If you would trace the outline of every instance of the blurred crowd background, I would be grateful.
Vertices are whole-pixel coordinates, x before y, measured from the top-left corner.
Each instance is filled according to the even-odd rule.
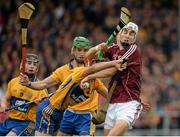
[[[75,36],[83,36],[88,37],[94,46],[99,43],[104,42],[113,31],[119,19],[120,9],[122,6],[126,6],[132,11],[133,17],[133,22],[139,25],[138,44],[142,50],[143,69],[142,70],[143,75],[142,84],[142,100],[151,104],[151,111],[148,113],[143,113],[135,125],[135,129],[150,129],[154,128],[159,129],[165,128],[176,129],[180,128],[180,54],[180,46],[178,42],[179,19],[178,12],[178,0],[155,0],[151,1],[143,0],[38,0],[37,10],[29,24],[28,37],[28,45],[29,51],[36,53],[40,56],[41,62],[40,70],[38,75],[40,79],[42,79],[50,75],[53,70],[68,62],[71,58],[70,52],[72,45],[72,41]],[[1,0],[0,3],[0,97],[2,98],[6,90],[7,84],[13,77],[18,76],[21,53],[21,40],[19,18],[18,19],[17,7],[24,1],[16,0]]]

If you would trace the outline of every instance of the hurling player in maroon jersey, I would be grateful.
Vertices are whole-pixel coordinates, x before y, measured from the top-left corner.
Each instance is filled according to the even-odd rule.
[[[138,27],[134,22],[130,22],[120,30],[117,36],[117,42],[112,44],[111,46],[107,47],[105,43],[102,43],[91,49],[87,52],[86,57],[89,58],[95,58],[97,51],[101,50],[103,53],[103,57],[112,60],[116,60],[124,57],[124,58],[128,57],[128,61],[124,64],[126,69],[120,74],[119,79],[115,88],[112,96],[110,102],[107,112],[104,128],[104,136],[114,136],[123,135],[124,132],[128,130],[128,128],[132,128],[132,124],[133,125],[140,114],[143,106],[144,112],[150,108],[149,104],[142,104],[140,99],[141,83],[141,66],[142,68],[141,53],[139,47],[135,44],[138,31]],[[102,77],[100,78],[108,77],[112,76],[111,80],[109,84],[109,91],[115,79],[115,75],[117,70],[113,68],[102,70],[101,73],[88,76],[83,82],[87,81],[96,77]]]

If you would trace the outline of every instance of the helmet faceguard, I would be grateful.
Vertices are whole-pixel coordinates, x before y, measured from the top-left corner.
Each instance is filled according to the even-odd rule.
[[[26,55],[26,61],[33,61],[37,63],[40,63],[38,56],[36,54],[28,53]]]

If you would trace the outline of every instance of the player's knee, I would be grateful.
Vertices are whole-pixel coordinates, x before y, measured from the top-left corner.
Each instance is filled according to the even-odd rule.
[[[108,134],[108,136],[119,136],[124,134],[128,129],[129,125],[127,121],[123,120],[117,120],[114,127],[113,126],[113,130],[112,128],[111,130]]]
[[[112,129],[104,129],[104,136],[107,136],[111,130]]]

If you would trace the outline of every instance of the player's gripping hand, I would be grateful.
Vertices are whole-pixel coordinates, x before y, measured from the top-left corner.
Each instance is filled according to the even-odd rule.
[[[19,83],[24,86],[29,86],[31,82],[30,81],[27,75],[20,73],[20,76]]]
[[[89,77],[87,75],[82,81],[81,79],[80,87],[83,89],[89,88],[90,84],[89,86],[88,80],[89,82]]]
[[[105,42],[103,42],[99,44],[95,47],[96,49],[96,51],[103,51],[108,48],[107,47],[107,46]]]
[[[142,111],[145,112],[146,112],[150,111],[151,107],[150,104],[142,102],[141,103],[142,107],[143,107]]]
[[[106,102],[104,104],[100,106],[101,107],[97,110],[98,111],[94,113],[92,118],[92,122],[96,125],[98,125],[104,123],[106,117],[107,109],[109,104],[110,103]]]
[[[56,109],[50,104],[47,106],[46,106],[42,112],[43,117],[46,119],[50,119],[50,116],[54,113],[52,112]]]
[[[115,66],[117,70],[122,71],[125,69],[126,69],[127,63],[125,61],[128,59],[123,60],[119,59],[120,60],[115,60],[114,62],[114,66]]]
[[[37,99],[33,101],[35,102],[34,103],[38,105],[42,100],[43,99]]]

